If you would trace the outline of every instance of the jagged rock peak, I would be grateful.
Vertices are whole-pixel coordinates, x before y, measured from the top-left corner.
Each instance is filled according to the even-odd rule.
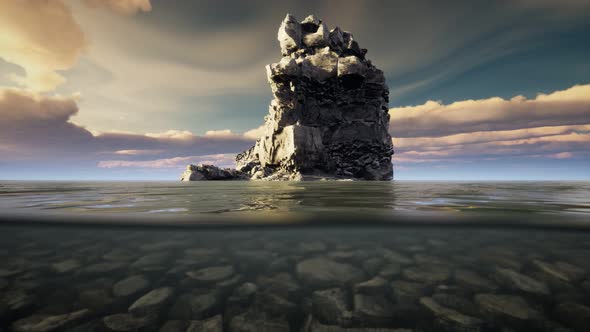
[[[387,180],[393,177],[391,159],[393,149],[389,133],[388,90],[383,73],[365,58],[367,51],[359,47],[352,34],[337,27],[330,30],[324,22],[310,15],[300,23],[289,13],[279,27],[278,38],[283,58],[265,68],[274,98],[271,102],[268,114],[265,118],[265,133],[252,148],[236,157],[238,169],[263,179],[300,178],[316,175],[338,178],[355,178],[375,180]]]
[[[309,179],[345,179],[390,180],[393,176],[391,157],[393,153],[391,137],[388,131],[390,117],[388,112],[389,92],[383,72],[377,68],[365,57],[367,50],[361,49],[351,33],[336,27],[330,30],[324,22],[311,15],[301,22],[288,13],[279,26],[277,37],[283,57],[277,62],[266,66],[267,79],[274,97],[269,106],[269,112],[265,119],[263,134],[251,148],[236,156],[237,170],[221,169],[208,165],[190,166],[182,177],[189,180],[208,179],[304,180]]]
[[[328,26],[321,20],[316,19],[314,15],[307,16],[304,20],[299,23],[293,15],[287,14],[280,26],[278,32],[278,38],[282,55],[287,56],[297,53],[297,55],[304,53],[313,53],[313,48],[321,48],[329,46],[330,50],[339,55],[355,55],[364,59],[367,49],[361,49],[351,33],[346,31],[342,31],[339,27],[329,30]]]

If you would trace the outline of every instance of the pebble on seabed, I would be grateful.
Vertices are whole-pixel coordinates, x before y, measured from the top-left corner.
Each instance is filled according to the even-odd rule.
[[[71,243],[66,251],[44,250],[41,243],[56,248],[60,238],[35,237],[35,230],[28,230],[27,235],[36,250],[21,250],[18,233],[1,243],[15,255],[5,256],[6,266],[0,279],[0,328],[12,331],[96,331],[159,331],[163,332],[190,331],[269,331],[343,332],[408,331],[432,332],[437,331],[586,331],[590,320],[590,308],[584,299],[590,298],[589,279],[590,263],[567,257],[571,243],[590,253],[590,241],[578,235],[556,234],[540,248],[537,242],[514,234],[498,233],[481,238],[469,234],[467,230],[447,234],[426,229],[420,234],[356,232],[353,236],[306,233],[302,242],[297,236],[274,233],[219,234],[189,235],[177,234],[177,245],[168,240],[161,245],[147,233],[135,236],[114,230],[108,236],[78,230],[80,251]],[[487,257],[486,265],[480,266],[456,252],[468,252],[474,257]],[[528,250],[531,254],[511,255],[511,246],[518,244],[518,252]],[[84,249],[84,243],[91,243],[92,250]],[[44,261],[41,265],[37,260],[41,252]],[[108,260],[119,254],[121,260]],[[160,254],[155,248],[166,250]]]

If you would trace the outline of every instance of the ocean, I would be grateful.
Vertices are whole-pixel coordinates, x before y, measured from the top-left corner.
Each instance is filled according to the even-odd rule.
[[[194,182],[28,182],[0,181],[0,331],[342,331],[346,332],[393,331],[588,331],[590,312],[590,182]]]

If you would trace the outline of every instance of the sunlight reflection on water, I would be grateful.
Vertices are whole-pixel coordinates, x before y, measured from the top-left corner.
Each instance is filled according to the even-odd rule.
[[[566,214],[587,216],[590,212],[590,183],[552,182],[483,182],[479,183],[463,182],[360,182],[199,182],[187,183],[165,182],[4,182],[0,188],[0,206],[4,213],[27,213],[38,215],[54,213],[71,215],[84,214],[108,215],[163,214],[168,216],[231,215],[281,215],[285,216],[308,215],[318,216],[334,214],[376,216],[390,216],[400,213],[427,216],[433,214],[469,214],[474,216],[492,213],[512,214],[562,215]]]

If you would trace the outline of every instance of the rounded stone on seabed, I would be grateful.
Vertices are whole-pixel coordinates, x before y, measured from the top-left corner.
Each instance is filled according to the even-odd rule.
[[[239,299],[247,299],[254,295],[257,292],[258,288],[256,284],[250,282],[246,282],[241,285],[235,289],[232,295]]]
[[[454,271],[454,279],[457,284],[461,287],[476,291],[495,291],[498,287],[495,283],[488,279],[472,271],[463,269],[459,269]]]
[[[449,293],[439,292],[432,295],[432,299],[442,306],[458,311],[464,314],[473,316],[477,316],[478,312],[475,308],[476,307],[469,297],[465,297],[455,294]]]
[[[253,312],[247,312],[239,315],[235,316],[230,320],[229,327],[229,332],[247,332],[270,331],[274,332],[285,331],[290,331],[290,327],[288,321],[279,318],[273,319],[269,319],[265,317],[260,317],[260,314]]]
[[[361,281],[366,278],[363,271],[351,265],[337,262],[323,257],[318,257],[302,261],[296,265],[296,270],[298,278],[308,285],[315,288],[341,286]]]
[[[145,315],[149,315],[157,312],[161,307],[165,306],[167,302],[171,299],[174,291],[171,287],[161,287],[163,288],[158,288],[151,291],[146,294],[133,303],[129,308],[129,312],[135,315],[141,316]]]
[[[125,313],[120,313],[107,316],[103,318],[103,322],[106,328],[112,331],[137,331],[142,328],[148,326],[150,323],[150,319],[147,317],[137,317],[131,314]]]
[[[379,269],[383,266],[384,260],[381,258],[377,257],[373,257],[368,259],[363,262],[363,268],[368,274],[372,276],[376,275],[379,271]]]
[[[327,247],[325,243],[321,241],[307,241],[299,244],[298,249],[303,252],[306,253],[320,252],[324,251],[328,248]]]
[[[220,305],[222,300],[220,292],[215,290],[211,290],[204,293],[190,293],[181,295],[170,309],[168,316],[172,319],[191,320],[198,319],[202,319],[215,312]]]
[[[413,260],[405,255],[396,251],[388,249],[381,249],[377,252],[382,255],[385,260],[389,262],[398,264],[405,265],[413,263]]]
[[[126,267],[126,264],[117,262],[107,262],[103,263],[98,263],[87,266],[79,270],[80,273],[87,274],[106,274],[114,272],[122,269]]]
[[[191,248],[193,249],[188,249],[184,251],[184,257],[192,263],[190,264],[198,268],[206,266],[213,261],[215,261],[216,257],[219,257],[220,253],[219,249],[207,248]]]
[[[564,281],[569,282],[576,280],[584,276],[584,270],[568,263],[562,262],[558,262],[553,264],[539,260],[533,260],[532,264],[537,270],[550,276]]]
[[[69,259],[67,260],[61,261],[57,263],[52,264],[52,268],[54,272],[61,273],[66,273],[71,272],[79,268],[80,264],[78,260],[74,259]]]
[[[133,295],[138,293],[148,288],[150,283],[148,279],[142,275],[134,275],[136,276],[131,276],[117,282],[113,287],[113,294],[118,297],[124,297]]]
[[[536,280],[523,274],[507,268],[496,268],[494,275],[495,279],[504,286],[508,288],[515,289],[525,292],[534,294],[545,295],[549,295],[549,290],[548,286],[544,283]]]
[[[158,331],[159,332],[186,332],[188,326],[188,322],[187,321],[179,320],[167,320]]]
[[[84,309],[61,315],[35,315],[21,319],[13,323],[10,329],[15,332],[43,332],[54,331],[60,329],[64,329],[76,325],[89,316],[91,310]]]
[[[187,276],[200,282],[209,283],[214,283],[222,281],[229,278],[234,275],[235,271],[233,266],[228,265],[224,266],[220,266],[204,268],[199,270],[186,272]]]
[[[80,293],[78,298],[81,305],[92,310],[96,312],[102,312],[103,310],[107,310],[112,307],[115,301],[108,290],[104,289],[98,289],[94,290],[87,290]]]
[[[581,304],[575,303],[563,303],[556,306],[555,310],[555,314],[561,322],[568,326],[573,328],[577,331],[587,331],[590,326],[590,307]]]
[[[391,264],[386,264],[379,270],[378,274],[380,277],[390,279],[391,277],[399,275],[401,272],[401,268],[399,264],[395,264],[389,263]]]
[[[505,295],[484,293],[475,295],[474,299],[480,310],[485,314],[494,318],[504,318],[521,321],[524,321],[535,318],[540,316],[539,312],[532,308],[522,297],[513,295]]]
[[[17,314],[19,315],[26,312],[31,310],[35,306],[37,302],[37,298],[35,296],[28,293],[23,290],[18,289],[14,290],[10,289],[0,294],[0,315],[5,316],[11,316]]]
[[[186,332],[223,332],[223,321],[221,315],[216,315],[216,316],[203,320],[192,321],[186,330]]]
[[[421,282],[429,284],[434,284],[438,283],[443,282],[449,279],[451,275],[451,271],[447,266],[441,265],[426,265],[422,266],[414,266],[406,268],[402,271],[402,275],[408,280]]]
[[[296,279],[290,274],[285,272],[281,272],[276,274],[268,276],[260,276],[255,280],[260,290],[267,292],[269,292],[283,296],[285,298],[297,298],[300,294],[300,286]]]
[[[23,273],[24,271],[18,269],[14,269],[0,268],[0,277],[12,277],[19,274]]]
[[[264,312],[269,314],[272,316],[293,317],[297,314],[298,308],[296,304],[283,297],[279,295],[267,292],[260,292],[256,294],[254,307],[258,308]]]
[[[456,331],[474,331],[472,332],[480,331],[483,325],[483,320],[469,316],[452,309],[444,307],[431,298],[427,297],[424,297],[419,300],[421,305],[435,316],[435,325],[443,330]]]
[[[392,297],[396,303],[404,305],[413,304],[417,303],[419,298],[425,295],[428,288],[428,286],[422,283],[418,282],[413,282],[401,280],[395,280],[390,283],[392,293]]]
[[[323,323],[326,324],[333,324],[341,326],[346,326],[351,323],[352,313],[348,307],[347,303],[346,294],[342,289],[338,288],[315,291],[312,295],[312,309],[313,315]]]
[[[385,292],[389,289],[389,285],[386,279],[378,276],[366,281],[361,283],[355,284],[353,288],[355,293],[370,294],[381,294]]]
[[[358,293],[354,295],[354,300],[353,319],[363,324],[379,326],[377,325],[388,324],[392,319],[392,313],[394,310],[394,306],[383,294],[377,295],[372,295],[358,294]]]
[[[137,253],[127,249],[117,248],[116,248],[107,253],[102,256],[103,259],[111,261],[130,261],[136,259],[138,255]]]

